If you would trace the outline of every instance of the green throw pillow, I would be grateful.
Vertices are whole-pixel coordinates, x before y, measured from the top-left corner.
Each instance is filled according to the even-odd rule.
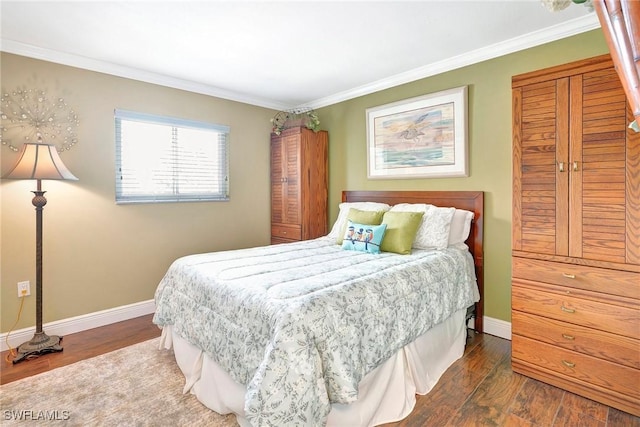
[[[379,225],[381,224],[384,211],[366,211],[353,208],[350,208],[345,224],[340,234],[337,239],[338,244],[342,245],[343,241],[343,237],[347,229],[347,225],[349,220],[355,223],[366,225]]]
[[[389,211],[384,213],[382,223],[387,225],[387,226],[380,250],[386,252],[392,252],[400,254],[410,254],[413,242],[422,219],[424,212],[395,212]]]

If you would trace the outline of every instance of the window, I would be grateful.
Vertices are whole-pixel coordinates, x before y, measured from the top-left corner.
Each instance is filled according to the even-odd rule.
[[[229,200],[228,160],[228,149],[229,127],[219,125],[121,110],[115,110],[116,152],[116,203],[130,203]]]

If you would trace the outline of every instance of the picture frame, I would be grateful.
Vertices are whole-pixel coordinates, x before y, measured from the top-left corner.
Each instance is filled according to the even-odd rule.
[[[462,177],[468,176],[467,101],[467,85],[442,91],[366,109],[368,179],[392,179]]]

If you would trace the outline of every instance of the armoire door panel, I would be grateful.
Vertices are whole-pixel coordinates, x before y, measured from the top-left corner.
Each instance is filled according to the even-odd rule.
[[[327,208],[328,188],[328,183],[326,179],[310,179],[314,176],[318,176],[328,169],[328,151],[326,147],[328,143],[328,138],[326,133],[320,133],[315,135],[316,139],[313,143],[308,144],[308,158],[306,175],[307,181],[305,185],[306,190],[303,195],[304,201],[303,205],[310,212],[326,212]],[[306,230],[310,236],[319,236],[328,234],[328,227],[326,215],[309,215],[307,218]]]
[[[577,162],[576,167],[571,169],[573,180],[571,190],[576,197],[571,206],[581,206],[580,210],[571,214],[570,223],[576,224],[576,229],[570,231],[579,235],[579,243],[569,255],[588,259],[621,263],[626,263],[626,224],[609,225],[606,230],[598,230],[591,226],[586,228],[585,224],[592,224],[603,218],[614,219],[617,212],[618,218],[624,220],[624,213],[626,209],[626,189],[622,187],[626,181],[626,168],[625,159],[627,115],[626,98],[614,70],[603,70],[584,74],[582,91],[583,105],[582,130],[583,136],[579,144],[572,148],[572,162]]]
[[[566,144],[560,144],[568,149],[567,155],[568,161],[567,169],[568,183],[567,193],[568,197],[568,205],[559,211],[567,212],[568,234],[568,256],[579,258],[583,256],[582,201],[582,150],[584,134],[584,107],[585,98],[583,93],[585,81],[582,73],[570,77],[569,82],[570,125],[564,132],[570,137]]]
[[[272,192],[271,201],[272,205],[271,214],[271,223],[283,223],[283,214],[284,210],[283,205],[284,201],[282,195],[282,185],[273,183],[272,186]]]
[[[640,133],[635,132],[627,127],[626,132],[628,142],[626,146],[626,166],[625,170],[626,176],[626,208],[625,215],[627,231],[626,234],[626,248],[625,263],[631,264],[640,265]],[[630,121],[634,118],[630,108],[627,111],[627,120]]]
[[[557,163],[556,172],[556,215],[555,219],[556,235],[555,255],[568,255],[572,244],[572,232],[569,221],[571,205],[570,200],[570,160],[570,140],[576,140],[580,133],[576,123],[580,118],[581,112],[574,107],[581,101],[570,89],[571,85],[575,85],[575,81],[566,77],[556,79],[556,89],[557,93],[556,100],[556,159]]]
[[[271,145],[271,203],[272,207],[271,212],[271,222],[282,223],[284,219],[284,200],[283,196],[284,186],[284,170],[283,166],[284,162],[281,140],[272,140]]]
[[[285,218],[284,223],[289,224],[300,224],[301,218],[300,209],[300,179],[299,175],[300,165],[300,139],[295,135],[290,135],[283,138],[285,157],[285,163],[284,165],[286,173],[284,186],[285,192]]]
[[[558,83],[551,81],[528,85],[521,88],[521,106],[519,111],[514,111],[514,127],[519,121],[520,140],[514,150],[518,150],[519,156],[514,159],[514,185],[519,186],[521,197],[514,201],[514,222],[519,223],[519,229],[513,237],[515,250],[553,254],[557,252],[557,227],[558,213],[556,208],[558,187],[556,173],[558,165],[557,145],[557,126],[566,127],[568,111],[558,113]],[[568,86],[568,81],[560,83],[560,90],[565,90],[561,86]],[[559,123],[558,116],[563,116]],[[565,191],[566,185],[560,190]]]

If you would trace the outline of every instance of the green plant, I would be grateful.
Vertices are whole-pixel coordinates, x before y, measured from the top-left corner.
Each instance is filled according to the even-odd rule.
[[[302,124],[307,128],[315,132],[320,131],[320,120],[314,110],[308,110],[304,111],[296,110],[291,111],[279,111],[270,121],[272,125],[272,132],[279,136],[282,131],[290,127],[291,122],[299,122],[302,118]]]

